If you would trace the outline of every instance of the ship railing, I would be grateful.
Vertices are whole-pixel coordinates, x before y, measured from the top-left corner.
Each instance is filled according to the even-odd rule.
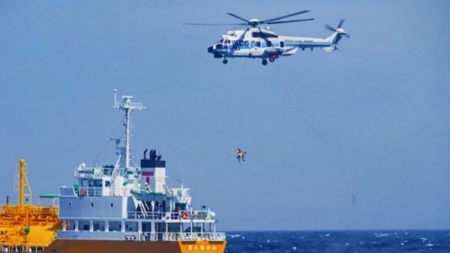
[[[208,234],[208,239],[211,241],[222,241],[226,240],[226,234],[223,232],[209,232],[205,234]]]
[[[58,215],[58,207],[56,206],[36,206],[28,204],[26,204],[22,206],[16,205],[5,205],[0,208],[0,214],[2,217],[2,221],[4,220],[8,220],[8,218],[14,219],[18,216],[26,214],[29,215],[34,215],[36,219],[40,218],[44,218],[49,216],[52,217],[57,217]]]
[[[4,242],[0,244],[1,245],[0,252],[40,252],[44,250],[48,245],[49,244],[35,244],[31,245],[24,243],[8,243]]]
[[[163,234],[163,240],[166,241],[197,241],[201,240],[218,241],[223,241],[227,238],[226,237],[225,233],[221,232],[202,232],[204,233],[198,232],[169,232]]]
[[[143,210],[141,211],[134,211],[128,212],[128,218],[141,219],[150,219],[173,220],[213,220],[214,218],[211,211],[205,210],[196,210],[190,211],[186,210],[177,212],[173,212],[153,211]]]
[[[89,187],[85,187],[80,186],[76,187],[61,187],[60,190],[60,195],[63,196],[102,196],[103,192],[102,187],[94,187],[96,186]]]

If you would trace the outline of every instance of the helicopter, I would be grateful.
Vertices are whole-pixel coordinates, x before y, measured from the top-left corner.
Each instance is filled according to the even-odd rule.
[[[187,23],[183,25],[220,25],[247,26],[246,30],[231,30],[221,36],[220,40],[207,48],[208,53],[212,53],[214,58],[222,59],[223,64],[228,64],[228,58],[262,58],[262,65],[267,65],[268,61],[273,62],[281,56],[290,56],[296,54],[299,49],[303,51],[306,49],[322,48],[325,52],[330,52],[338,50],[337,45],[343,36],[350,38],[349,34],[346,33],[342,27],[345,19],[341,19],[336,29],[327,24],[325,28],[333,32],[330,37],[324,38],[300,37],[278,35],[268,27],[262,29],[261,25],[267,25],[288,23],[310,21],[314,20],[313,18],[286,20],[281,20],[286,18],[310,12],[305,10],[278,17],[264,20],[252,19],[248,20],[232,13],[226,13],[229,15],[244,22],[245,23],[223,24]]]

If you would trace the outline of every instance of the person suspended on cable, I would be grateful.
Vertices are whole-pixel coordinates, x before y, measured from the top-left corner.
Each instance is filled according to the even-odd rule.
[[[246,152],[242,150],[242,149],[238,147],[237,150],[237,158],[240,163],[241,160],[245,162],[245,158]]]

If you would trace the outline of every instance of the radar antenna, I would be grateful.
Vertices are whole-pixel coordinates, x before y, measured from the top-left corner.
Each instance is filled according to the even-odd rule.
[[[131,159],[130,158],[131,154],[130,149],[131,151],[131,112],[134,110],[140,110],[145,109],[145,108],[142,103],[140,103],[132,102],[132,96],[128,95],[126,95],[122,96],[122,102],[118,101],[117,98],[117,89],[115,89],[114,92],[114,108],[121,110],[119,109],[121,109],[125,111],[126,122],[125,123],[125,168],[129,168],[130,166]]]

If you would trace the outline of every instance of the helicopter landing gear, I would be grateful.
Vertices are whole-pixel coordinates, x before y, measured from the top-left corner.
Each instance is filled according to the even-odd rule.
[[[265,59],[263,59],[262,64],[262,65],[266,66],[264,65],[267,65],[267,60]]]
[[[271,62],[274,62],[275,60],[275,59],[271,57],[272,58],[269,58],[270,63]]]
[[[223,64],[227,64],[228,62],[227,58],[226,60],[225,58],[223,61]]]

